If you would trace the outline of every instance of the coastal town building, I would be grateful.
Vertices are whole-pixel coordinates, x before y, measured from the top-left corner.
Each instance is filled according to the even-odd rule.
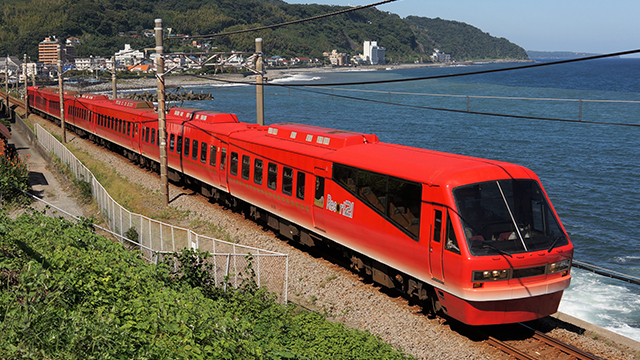
[[[115,60],[119,63],[125,65],[134,65],[139,62],[145,59],[144,53],[138,50],[132,49],[130,44],[125,44],[124,49],[119,51],[115,54]]]
[[[41,42],[40,42],[38,47],[39,53],[39,61],[46,65],[53,65],[57,64],[58,55],[57,50],[58,46],[62,47],[61,48],[61,54],[62,62],[64,63],[70,60],[72,60],[75,54],[75,49],[72,47],[68,47],[53,36],[47,37]]]
[[[350,58],[348,54],[342,53],[338,53],[335,49],[330,53],[326,53],[328,52],[323,53],[323,57],[328,57],[330,62],[332,66],[348,66],[350,62],[349,58]]]
[[[22,73],[22,66],[23,62],[16,57],[12,56],[7,56],[0,60],[0,73],[8,75],[9,79],[16,79],[17,74]]]
[[[102,70],[106,68],[107,59],[102,57],[95,57],[91,56],[88,58],[75,58],[75,66],[76,70]]]
[[[451,62],[451,58],[450,54],[446,54],[442,52],[438,49],[434,49],[434,52],[431,57],[432,61],[435,63]]]
[[[363,48],[363,55],[365,62],[372,65],[385,64],[385,54],[386,48],[378,46],[377,41],[364,41]]]

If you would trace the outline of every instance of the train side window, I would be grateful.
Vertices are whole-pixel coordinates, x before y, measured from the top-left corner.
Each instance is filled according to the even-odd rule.
[[[192,158],[193,160],[197,160],[198,152],[198,142],[197,140],[193,140],[192,147]]]
[[[170,151],[173,151],[174,150],[175,142],[175,134],[170,134]]]
[[[131,122],[127,122],[127,136],[131,136]]]
[[[145,132],[145,136],[144,141],[148,143],[149,143],[150,128],[148,127],[147,126],[144,130]]]
[[[314,205],[321,207],[324,207],[324,186],[325,180],[323,177],[317,176],[316,177],[315,193],[314,200]]]
[[[448,250],[458,254],[460,254],[460,250],[458,244],[454,229],[453,228],[451,220],[450,213],[448,213],[447,220],[446,233],[445,250]]]
[[[438,210],[434,210],[434,214],[433,241],[440,243],[441,239],[442,217],[442,211]]]
[[[254,162],[254,182],[257,184],[261,185],[263,181],[263,160],[259,159],[255,159]]]
[[[231,152],[230,161],[230,174],[236,176],[238,172],[238,153],[236,152]]]
[[[216,146],[212,145],[211,144],[210,151],[210,160],[209,162],[210,166],[214,167],[216,166],[217,148]]]
[[[184,139],[184,150],[183,155],[186,157],[190,156],[189,155],[190,147],[190,139],[186,137]]]
[[[151,144],[154,145],[155,145],[156,141],[156,132],[155,128],[152,128],[151,130],[151,134],[150,136],[151,140]]]
[[[201,143],[201,148],[200,152],[201,156],[200,155],[200,160],[202,163],[206,163],[206,159],[207,155],[208,144],[204,142]]]
[[[305,190],[305,179],[306,177],[304,172],[298,171],[297,175],[296,184],[296,197],[299,199],[304,200]]]
[[[242,160],[242,170],[241,174],[243,179],[245,180],[249,180],[250,174],[250,157],[247,155],[243,155]]]
[[[220,169],[224,171],[225,170],[226,162],[226,152],[227,152],[226,148],[222,148],[221,150],[220,163]]]
[[[119,133],[123,133],[123,127],[122,124],[123,126],[122,122],[124,122],[120,119],[118,119],[118,131]]]
[[[177,136],[176,151],[179,154],[183,153],[182,152],[182,136],[179,135]]]
[[[277,188],[277,164],[272,163],[268,163],[268,171],[267,184],[269,189],[276,190]]]
[[[283,167],[282,189],[282,192],[286,195],[290,195],[292,194],[293,186],[293,172],[292,168],[287,167]]]

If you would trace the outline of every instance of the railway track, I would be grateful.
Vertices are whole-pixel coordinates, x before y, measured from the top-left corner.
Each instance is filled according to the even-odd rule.
[[[522,323],[514,325],[520,328],[520,330],[531,334],[528,338],[515,340],[501,340],[494,336],[489,336],[485,342],[492,346],[517,359],[522,360],[551,359],[564,359],[571,360],[575,359],[582,360],[598,360],[599,358],[536,330]]]

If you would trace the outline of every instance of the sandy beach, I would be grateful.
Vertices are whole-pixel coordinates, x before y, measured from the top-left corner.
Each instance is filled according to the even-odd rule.
[[[167,89],[184,88],[195,87],[209,85],[222,85],[232,83],[255,83],[255,75],[235,74],[223,73],[225,74],[205,75],[170,75],[165,77],[165,85]],[[381,70],[441,66],[449,66],[444,64],[392,64],[386,65],[364,66],[355,68],[317,67],[300,67],[271,69],[267,69],[265,76],[267,81],[285,78],[299,74],[318,74],[329,72],[343,71],[356,69],[363,70]],[[154,90],[157,88],[157,81],[155,77],[148,78],[128,79],[117,79],[117,91],[125,91]],[[65,89],[79,91],[83,93],[103,93],[112,91],[112,87],[111,80],[100,84],[85,86],[80,86],[76,84],[65,84]]]

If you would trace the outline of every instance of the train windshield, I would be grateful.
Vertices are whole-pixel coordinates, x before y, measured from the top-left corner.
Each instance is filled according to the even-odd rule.
[[[466,240],[472,255],[476,256],[497,255],[501,254],[507,256],[517,253],[546,250],[559,246],[567,245],[568,241],[547,201],[545,196],[537,182],[532,180],[501,180],[480,183],[456,188],[453,192]]]

